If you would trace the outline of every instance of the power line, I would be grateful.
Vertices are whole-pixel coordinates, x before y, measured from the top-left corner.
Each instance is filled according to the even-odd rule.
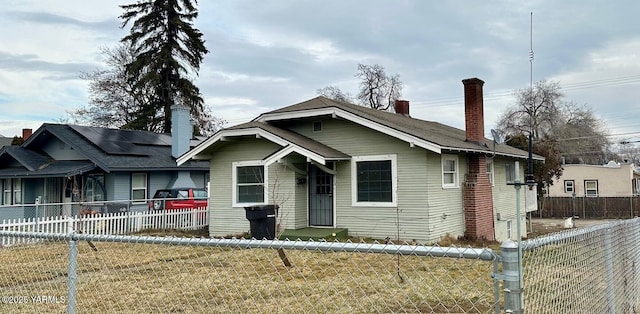
[[[603,79],[563,84],[560,85],[561,90],[576,90],[597,87],[608,87],[636,83],[640,83],[640,75],[629,76]],[[465,98],[457,96],[455,97],[446,97],[420,101],[412,101],[412,105],[418,106],[435,107],[446,106],[458,104]],[[500,100],[514,98],[517,91],[498,91],[491,93],[485,93],[484,96],[485,100]]]

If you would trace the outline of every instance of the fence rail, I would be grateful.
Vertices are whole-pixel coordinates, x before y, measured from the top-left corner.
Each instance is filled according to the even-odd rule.
[[[114,235],[129,234],[148,229],[167,229],[196,230],[208,226],[208,208],[201,208],[181,209],[162,211],[130,212],[95,214],[68,216],[57,216],[3,220],[0,226],[0,230],[7,231],[53,233],[67,234],[76,231],[84,234],[105,235]],[[0,237],[0,245],[6,246],[25,241],[25,238],[11,237]]]

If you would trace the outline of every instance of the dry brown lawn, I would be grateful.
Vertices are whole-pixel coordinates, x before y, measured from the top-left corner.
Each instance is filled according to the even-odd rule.
[[[441,258],[363,253],[304,251],[286,250],[293,267],[285,267],[275,250],[159,245],[128,243],[96,242],[97,253],[85,242],[79,243],[76,309],[80,313],[345,313],[397,312],[418,313],[491,313],[493,306],[493,280],[490,276],[494,266],[491,262],[451,258]],[[18,304],[0,303],[0,312],[7,313],[64,312],[67,305],[68,244],[64,242],[48,242],[0,249],[0,296],[27,296],[29,302]],[[44,296],[49,303],[33,302],[32,296]]]

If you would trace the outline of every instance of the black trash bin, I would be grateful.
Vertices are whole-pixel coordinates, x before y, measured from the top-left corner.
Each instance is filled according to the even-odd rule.
[[[252,206],[244,207],[246,212],[246,218],[250,223],[250,231],[252,238],[259,239],[259,240],[264,239],[273,240],[275,237],[275,225],[277,205],[262,205],[260,206]]]

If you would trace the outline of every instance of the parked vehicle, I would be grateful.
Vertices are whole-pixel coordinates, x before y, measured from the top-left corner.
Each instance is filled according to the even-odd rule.
[[[149,210],[161,210],[165,209],[169,210],[193,208],[199,208],[208,206],[208,192],[203,188],[174,188],[170,189],[161,189],[156,191],[152,199],[149,203]]]

